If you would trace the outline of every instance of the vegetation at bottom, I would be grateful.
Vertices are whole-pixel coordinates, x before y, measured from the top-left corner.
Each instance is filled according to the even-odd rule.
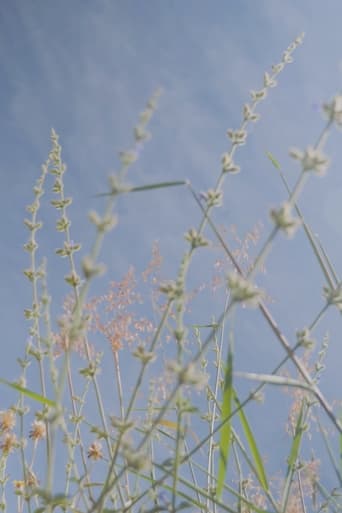
[[[342,423],[338,397],[330,404],[321,385],[330,337],[315,341],[315,330],[329,309],[342,310],[342,289],[340,280],[328,255],[297,205],[308,178],[325,174],[330,162],[323,149],[331,130],[342,125],[342,97],[339,93],[323,106],[324,125],[316,143],[303,150],[289,150],[299,169],[297,182],[291,190],[276,157],[267,153],[283,185],[285,202],[269,212],[273,227],[268,234],[260,224],[254,224],[248,234],[240,239],[237,226],[217,226],[213,212],[224,203],[224,183],[239,173],[238,151],[247,141],[250,126],[258,121],[258,105],[265,101],[305,37],[301,34],[284,52],[280,61],[264,74],[261,89],[251,91],[250,102],[243,105],[241,126],[226,132],[231,145],[224,154],[215,184],[203,194],[188,180],[129,185],[127,175],[150,137],[148,126],[158,106],[160,90],[152,95],[134,128],[134,144],[120,155],[120,170],[109,178],[109,189],[98,197],[102,212],[88,212],[95,234],[90,251],[79,258],[81,243],[74,240],[69,212],[72,199],[65,190],[64,177],[66,170],[58,134],[51,130],[51,149],[33,188],[33,202],[27,206],[27,241],[24,246],[30,263],[24,273],[32,292],[32,301],[24,313],[28,327],[28,340],[19,363],[18,376],[11,382],[1,379],[1,385],[14,402],[0,405],[0,510],[36,513],[62,511],[76,513],[147,513],[188,511],[206,513],[313,513],[342,511]],[[92,295],[91,282],[106,271],[100,255],[105,237],[110,237],[118,222],[116,211],[118,197],[124,195],[133,202],[136,194],[172,193],[179,187],[186,189],[198,212],[198,224],[185,233],[186,248],[174,279],[164,279],[162,257],[157,243],[152,248],[151,261],[138,272],[130,266],[124,276],[109,283],[101,295]],[[302,229],[325,282],[320,310],[289,340],[281,320],[272,315],[272,298],[255,283],[267,267],[266,258],[278,237],[294,237]],[[258,311],[274,340],[281,348],[283,356],[269,373],[242,372],[237,365],[239,348],[236,340],[241,310],[247,323],[252,308]],[[62,241],[55,254],[66,262],[65,297],[57,321],[53,315],[53,292],[50,288],[48,261],[40,253],[41,205],[50,192],[49,204],[56,213],[56,228]],[[261,443],[261,424],[277,423],[270,408],[265,418],[268,392],[290,406],[285,427],[287,456],[279,460],[278,472],[271,471],[267,459],[268,448]],[[210,276],[199,276],[196,288],[189,285],[189,272],[196,268],[193,257],[214,247],[220,252]],[[210,311],[213,294],[223,299],[219,316]],[[196,316],[197,298],[208,306]]]

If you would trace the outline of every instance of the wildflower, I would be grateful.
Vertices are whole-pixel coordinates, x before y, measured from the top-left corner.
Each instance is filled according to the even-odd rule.
[[[284,69],[284,63],[279,63],[277,64],[272,66],[272,69],[273,73],[278,74]]]
[[[250,93],[252,99],[254,103],[255,102],[265,99],[267,95],[267,90],[264,88],[258,91],[251,90]]]
[[[323,109],[325,113],[330,121],[335,121],[338,126],[342,126],[342,95],[337,95],[332,99],[331,103],[326,103],[323,105]]]
[[[200,234],[195,229],[191,229],[185,234],[185,238],[191,245],[192,249],[203,246],[207,246],[208,245],[208,241]]]
[[[140,359],[143,364],[148,364],[146,363],[153,362],[156,358],[156,354],[153,352],[146,351],[144,347],[140,344],[134,352],[133,351],[133,356],[137,357],[136,358]]]
[[[182,285],[176,282],[172,281],[167,283],[163,284],[159,287],[160,292],[161,292],[167,295],[168,299],[171,300],[178,299],[182,297],[184,293]]]
[[[295,148],[290,149],[289,155],[297,160],[301,162],[303,172],[304,171],[312,171],[316,174],[322,176],[325,172],[329,164],[329,159],[317,148],[313,148],[312,146],[308,146],[304,152]]]
[[[119,154],[122,165],[126,167],[130,165],[136,161],[138,157],[138,156],[136,152],[132,150],[127,150],[129,151],[124,151]]]
[[[16,491],[22,491],[24,488],[25,484],[23,480],[14,480],[13,483],[13,485]]]
[[[310,336],[311,334],[309,329],[307,328],[302,329],[304,330],[300,330],[296,332],[297,342],[299,344],[304,347],[304,348],[309,349],[313,347],[315,342],[314,341]]]
[[[292,216],[291,211],[291,205],[288,203],[284,203],[278,210],[274,209],[271,210],[270,215],[271,218],[275,224],[279,229],[283,230],[288,237],[291,237],[300,224],[300,220]]]
[[[94,441],[90,446],[87,454],[89,459],[98,460],[103,458],[102,447],[101,443],[98,441]]]
[[[148,131],[147,132],[143,126],[141,126],[137,125],[134,129],[134,135],[136,142],[147,141],[149,138],[150,140],[151,135]]]
[[[91,210],[88,215],[89,220],[97,227],[98,231],[103,233],[109,231],[115,227],[118,221],[117,216],[113,215],[107,215],[102,218],[99,215],[96,211],[92,210]]]
[[[276,80],[266,72],[265,71],[264,78],[264,87],[266,88],[270,87],[271,88],[276,86],[277,84]]]
[[[293,62],[293,57],[291,56],[291,52],[287,50],[287,51],[284,52],[283,56],[282,61],[284,64],[288,64]]]
[[[0,443],[0,449],[4,453],[2,454],[7,455],[15,449],[18,445],[17,439],[15,434],[13,433],[5,433],[4,437]]]
[[[208,207],[220,206],[222,203],[222,192],[218,190],[210,189],[205,193],[201,193],[201,197],[206,201]]]
[[[9,409],[10,410],[2,411],[0,413],[0,431],[4,433],[9,431],[12,430],[15,425],[15,415],[13,411]]]
[[[32,424],[32,428],[29,434],[29,438],[33,439],[35,442],[43,438],[45,438],[46,434],[46,426],[44,422],[35,420]]]
[[[222,157],[222,172],[225,173],[229,173],[227,172],[234,174],[239,172],[240,170],[239,166],[235,165],[232,159],[232,157],[229,153],[225,153]]]
[[[247,104],[245,104],[243,109],[243,113],[244,121],[254,121],[254,122],[258,120],[260,116],[252,111],[251,107]]]
[[[240,275],[236,273],[230,273],[228,276],[228,287],[230,288],[232,300],[238,302],[243,302],[247,304],[252,307],[258,306],[260,300],[262,299],[263,293],[255,287],[255,285],[250,282]]]
[[[247,132],[244,130],[238,129],[240,130],[234,130],[230,129],[226,131],[228,136],[231,140],[233,145],[244,145],[246,141],[247,136]]]
[[[339,310],[342,311],[342,284],[339,284],[336,288],[324,287],[323,290],[323,294],[329,304],[331,304],[336,305]]]

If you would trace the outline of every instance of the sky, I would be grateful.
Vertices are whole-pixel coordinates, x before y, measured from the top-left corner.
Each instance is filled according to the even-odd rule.
[[[225,202],[215,219],[222,228],[235,227],[241,239],[260,222],[260,243],[266,239],[271,227],[267,211],[286,199],[285,190],[266,153],[271,152],[281,165],[290,184],[294,184],[298,167],[288,156],[289,146],[305,147],[316,140],[324,124],[319,106],[341,90],[342,66],[340,21],[342,17],[342,6],[339,1],[251,0],[207,2],[203,0],[136,1],[1,1],[0,6],[1,147],[0,166],[0,228],[3,246],[0,255],[1,285],[0,291],[3,356],[0,360],[0,376],[12,380],[20,374],[16,358],[23,355],[29,329],[22,312],[30,303],[30,286],[21,273],[28,265],[28,255],[22,250],[28,234],[23,224],[25,206],[32,201],[32,187],[50,150],[50,128],[57,130],[67,165],[66,186],[73,199],[71,211],[73,239],[82,242],[85,253],[95,235],[87,217],[90,208],[103,209],[103,200],[93,196],[107,190],[107,176],[119,170],[119,152],[132,146],[132,130],[150,95],[159,87],[164,90],[149,128],[152,136],[127,177],[132,185],[187,179],[198,193],[214,186],[220,170],[221,155],[230,148],[226,129],[239,127],[243,103],[249,102],[249,90],[261,88],[264,73],[280,60],[284,50],[302,32],[306,32],[304,43],[295,53],[293,63],[287,66],[259,110],[262,119],[250,129],[247,145],[239,149],[236,159],[242,171],[225,182]],[[121,198],[118,204],[119,225],[105,242],[101,259],[107,264],[107,276],[98,280],[91,292],[102,293],[108,281],[121,279],[131,264],[140,272],[147,267],[154,241],[158,241],[163,259],[163,277],[174,278],[185,246],[183,232],[197,224],[201,214],[185,187]],[[322,305],[323,278],[302,230],[291,241],[279,236],[266,262],[267,273],[258,278],[272,299],[271,311],[291,342],[296,331],[309,323]],[[334,129],[325,149],[332,161],[327,177],[310,179],[299,202],[308,223],[319,236],[338,272],[341,258],[341,207],[342,181],[338,164],[341,150],[340,133]],[[236,342],[238,370],[269,372],[283,354],[259,315],[245,313],[235,321],[240,323]],[[339,338],[340,317],[331,311],[317,331],[319,341],[329,328],[331,339],[322,388],[329,401],[340,400],[342,351]],[[63,282],[64,266],[53,254],[61,239],[54,231],[54,214],[47,206],[43,206],[45,227],[41,234],[42,253],[48,256],[49,289],[54,298],[54,316],[58,314],[66,289]],[[190,282],[194,287],[210,279],[213,263],[219,256],[217,249],[209,249],[203,260],[195,260]],[[273,447],[286,451],[285,432],[277,439],[277,423],[259,426],[262,439],[270,442],[269,458]],[[209,305],[203,298],[198,300],[198,318],[209,318],[222,310],[222,298],[210,296]],[[1,410],[10,399],[7,390],[1,388]],[[284,413],[271,392],[270,400],[275,412]],[[259,419],[252,407],[251,418]]]

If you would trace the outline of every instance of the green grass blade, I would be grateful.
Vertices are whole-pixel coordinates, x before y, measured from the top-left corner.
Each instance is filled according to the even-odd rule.
[[[188,183],[187,182],[183,180],[181,181],[161,182],[159,183],[149,184],[141,186],[124,188],[121,190],[115,191],[115,195],[120,194],[134,192],[138,192],[163,188],[186,185]],[[108,193],[100,193],[95,195],[95,197],[98,197],[111,196],[114,194],[110,192],[106,192]]]
[[[274,166],[275,167],[279,170],[281,169],[281,167],[279,163],[270,152],[267,151],[266,154],[267,156]]]
[[[283,494],[282,505],[281,511],[286,511],[287,506],[292,483],[295,470],[295,466],[298,456],[301,442],[304,431],[303,428],[304,404],[303,401],[301,407],[298,417],[296,425],[295,432],[292,442],[290,451],[288,459],[288,465],[287,472]]]
[[[219,448],[219,462],[217,478],[217,497],[220,498],[221,496],[225,478],[231,442],[231,418],[221,427],[221,432]],[[227,365],[225,373],[224,390],[221,411],[221,422],[231,415],[232,409],[233,389],[232,385],[233,367],[233,354],[230,346],[229,345],[228,354]]]
[[[0,378],[0,383],[4,384],[10,387],[28,397],[36,401],[51,407],[55,407],[57,406],[55,402],[45,397],[30,390],[15,383],[12,383],[2,378]]]
[[[268,482],[265,470],[261,456],[256,443],[255,438],[249,424],[246,416],[236,393],[234,389],[234,398],[235,402],[239,408],[238,414],[243,428],[252,457],[254,461],[254,465],[257,473],[257,477],[262,487],[265,491],[269,490]]]

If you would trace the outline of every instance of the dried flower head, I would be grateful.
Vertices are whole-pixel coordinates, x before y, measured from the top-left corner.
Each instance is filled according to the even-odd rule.
[[[339,284],[336,288],[332,288],[328,287],[327,286],[323,287],[323,294],[329,304],[335,305],[341,312],[342,310],[342,284]]]
[[[325,103],[323,106],[323,110],[329,120],[335,122],[340,128],[342,125],[342,95],[338,94],[332,99],[331,103]]]
[[[242,302],[252,307],[257,307],[264,294],[261,290],[257,289],[255,285],[240,275],[234,272],[233,272],[228,275],[228,286],[230,290],[232,300],[238,302]]]
[[[185,238],[190,244],[192,248],[193,249],[204,246],[208,246],[208,242],[199,232],[198,234],[197,230],[192,228],[185,234]]]
[[[311,336],[311,331],[307,328],[302,329],[304,330],[298,330],[296,333],[297,339],[297,343],[304,347],[306,349],[310,349],[315,345],[315,341],[314,340]]]
[[[329,159],[322,153],[320,149],[308,146],[306,150],[302,151],[296,148],[292,148],[289,152],[290,156],[297,160],[301,161],[302,170],[306,172],[311,171],[320,176],[324,175],[329,165]]]
[[[235,130],[230,129],[226,131],[228,136],[231,140],[233,145],[244,145],[246,141],[247,136],[247,132],[245,130],[241,129]]]
[[[101,442],[100,442],[96,440],[90,446],[87,453],[89,459],[95,460],[96,461],[103,458],[103,455]]]
[[[29,438],[33,439],[34,441],[38,441],[46,436],[46,426],[44,422],[43,421],[35,420],[32,424],[32,428],[29,434]]]
[[[292,237],[297,229],[301,223],[299,219],[292,216],[291,210],[291,206],[289,203],[285,203],[278,209],[271,209],[270,216],[272,220],[279,229],[283,230],[288,237]]]
[[[237,174],[240,170],[239,166],[235,165],[235,164],[230,153],[224,153],[222,157],[222,172],[225,173]]]
[[[15,425],[15,416],[14,412],[10,409],[8,409],[8,410],[0,412],[0,431],[3,433],[9,431],[13,429]]]
[[[18,448],[18,442],[15,434],[13,433],[5,433],[0,443],[0,449],[4,453],[2,454],[7,455],[13,451],[17,446]]]

